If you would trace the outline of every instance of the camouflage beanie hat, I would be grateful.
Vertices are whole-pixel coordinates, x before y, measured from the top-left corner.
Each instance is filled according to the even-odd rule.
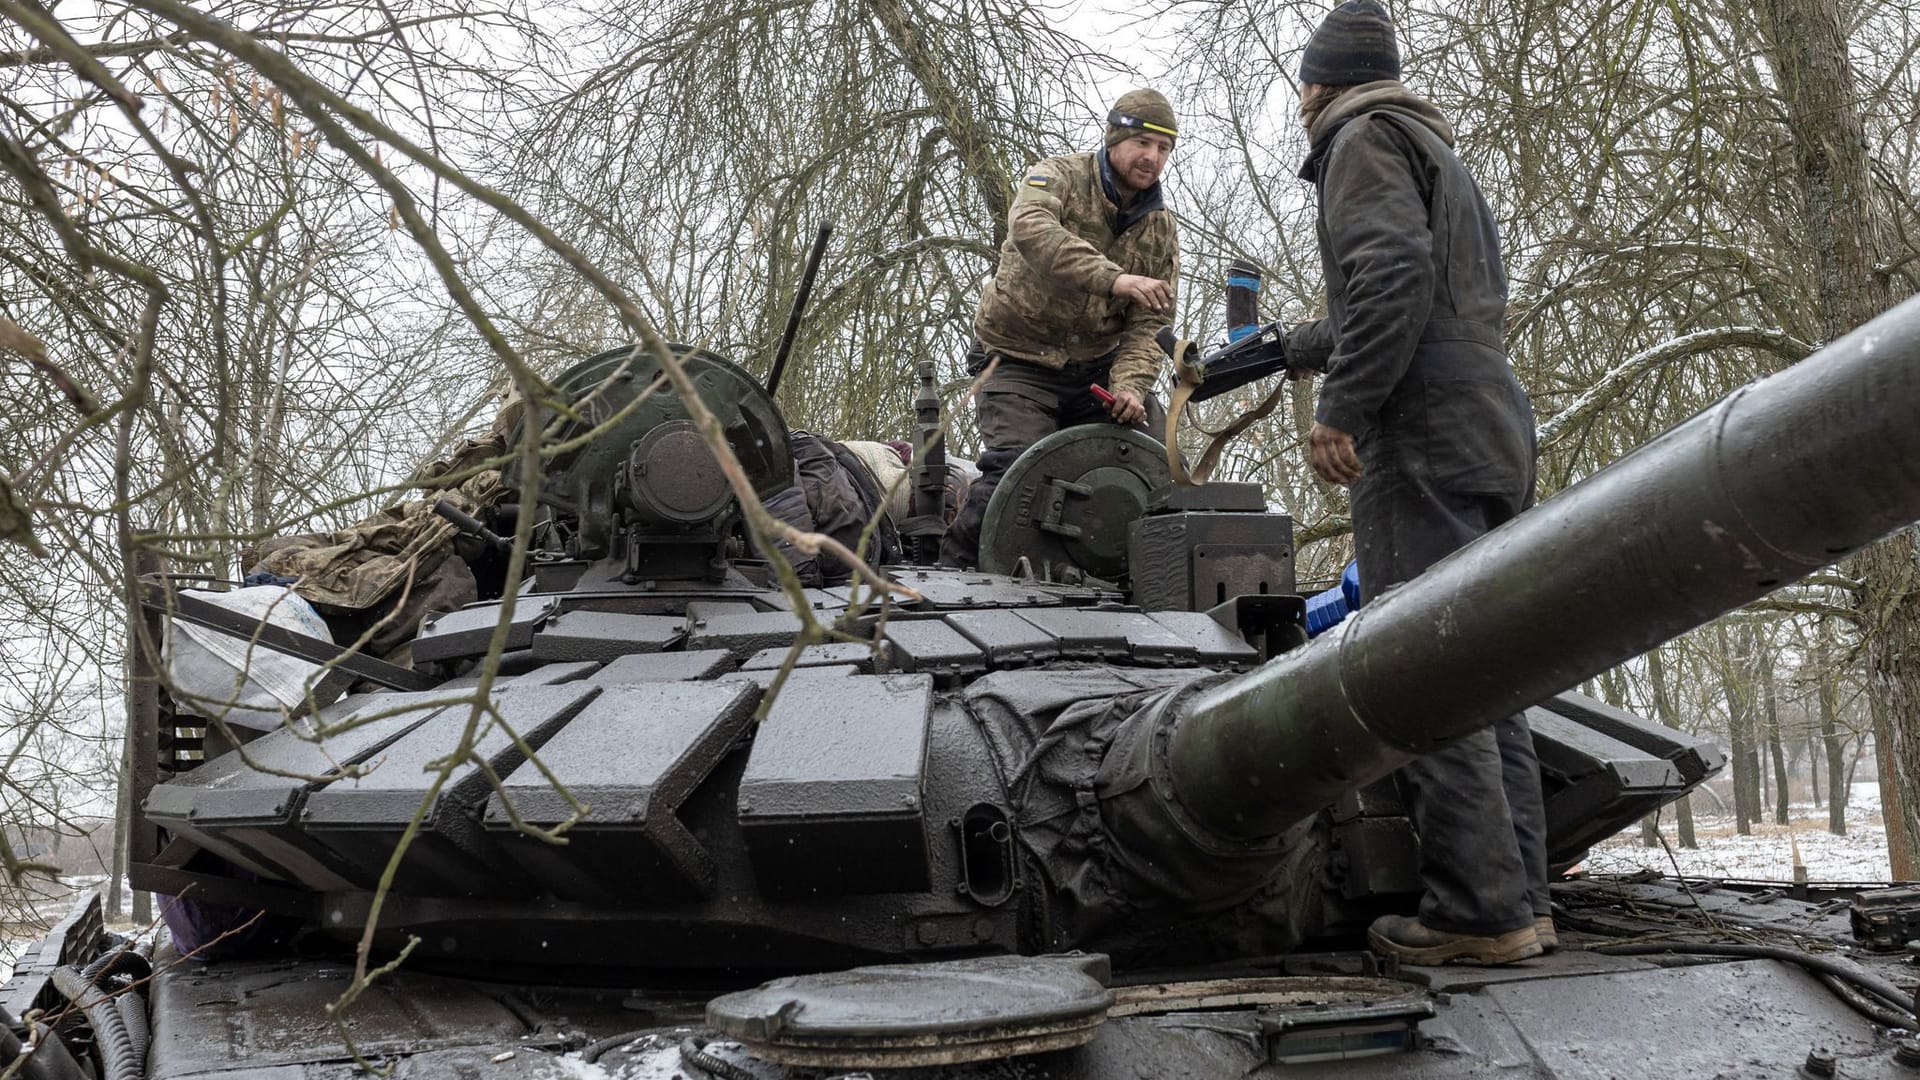
[[[1109,113],[1104,145],[1109,148],[1141,132],[1153,132],[1177,138],[1177,121],[1172,107],[1164,95],[1153,89],[1136,89],[1128,92],[1120,97]]]
[[[1347,0],[1328,14],[1310,38],[1297,73],[1300,83],[1333,86],[1348,86],[1383,80],[1398,80],[1401,74],[1400,55],[1391,18],[1378,0]]]

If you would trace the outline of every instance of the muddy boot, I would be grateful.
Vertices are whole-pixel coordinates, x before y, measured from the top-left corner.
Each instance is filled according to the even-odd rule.
[[[1558,943],[1557,932],[1552,917],[1548,915],[1539,915],[1534,919],[1533,929],[1540,945],[1543,953],[1552,953],[1557,951]]]
[[[1375,919],[1368,932],[1369,944],[1375,952],[1396,957],[1409,964],[1430,965],[1459,962],[1491,966],[1507,964],[1542,955],[1542,945],[1532,924],[1503,934],[1488,936],[1454,933],[1430,929],[1413,917],[1390,915]]]

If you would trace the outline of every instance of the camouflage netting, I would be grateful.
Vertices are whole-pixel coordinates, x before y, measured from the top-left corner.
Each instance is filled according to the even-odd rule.
[[[363,640],[364,651],[404,664],[410,660],[406,648],[424,619],[478,600],[478,586],[471,568],[454,551],[458,528],[432,510],[441,499],[472,515],[501,503],[510,494],[496,466],[508,451],[508,438],[522,411],[511,401],[497,416],[490,431],[479,439],[465,440],[446,457],[420,468],[414,483],[426,493],[423,498],[396,503],[351,526],[329,532],[273,537],[259,543],[251,572],[264,571],[294,579],[293,589],[327,618],[337,641]]]

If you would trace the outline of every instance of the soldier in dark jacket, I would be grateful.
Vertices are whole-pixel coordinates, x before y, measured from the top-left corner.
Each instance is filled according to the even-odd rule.
[[[796,483],[764,500],[766,509],[775,517],[803,531],[822,533],[858,553],[871,523],[874,527],[863,557],[874,568],[901,561],[902,550],[894,521],[886,514],[887,491],[864,461],[844,444],[801,430],[790,430],[789,441],[795,465]],[[807,556],[782,539],[775,545],[793,568],[802,585],[812,587],[845,585],[854,571],[832,556]]]
[[[1351,485],[1352,516],[1363,597],[1374,598],[1531,505],[1534,487],[1534,422],[1531,407],[1506,358],[1502,331],[1507,290],[1494,220],[1476,184],[1453,152],[1453,131],[1435,107],[1403,87],[1393,24],[1377,0],[1347,0],[1328,16],[1311,38],[1298,74],[1311,149],[1301,176],[1315,183],[1319,200],[1318,234],[1330,314],[1293,330],[1287,343],[1293,362],[1326,370],[1308,443],[1313,468],[1327,482]],[[1401,775],[1421,844],[1423,896],[1417,917],[1383,916],[1369,931],[1374,948],[1416,962],[1507,963],[1537,954],[1554,943],[1545,882],[1544,821],[1537,762],[1523,717],[1516,716],[1410,764]]]
[[[941,563],[969,567],[977,562],[981,527],[990,495],[1007,468],[1032,444],[1065,426],[1106,420],[1143,428],[1162,356],[1154,335],[1172,321],[1179,264],[1174,215],[1164,206],[1159,180],[1177,138],[1176,117],[1164,96],[1150,89],[1124,94],[1109,113],[1105,149],[1049,159],[1032,166],[1016,188],[996,274],[984,289],[975,317],[976,343],[968,359],[975,374],[997,359],[996,371],[980,389],[974,404],[984,445],[979,476],[943,542]],[[1091,383],[1107,387],[1116,400],[1105,406],[1087,389]]]

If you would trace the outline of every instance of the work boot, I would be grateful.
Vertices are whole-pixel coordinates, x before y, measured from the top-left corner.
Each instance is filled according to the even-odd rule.
[[[1375,920],[1367,933],[1372,950],[1383,955],[1394,956],[1409,964],[1430,965],[1460,962],[1491,966],[1507,964],[1542,955],[1542,946],[1533,924],[1503,934],[1487,936],[1447,932],[1429,928],[1413,917],[1386,915]]]
[[[1552,953],[1557,951],[1558,943],[1557,932],[1552,917],[1544,914],[1535,917],[1533,928],[1543,953]]]

